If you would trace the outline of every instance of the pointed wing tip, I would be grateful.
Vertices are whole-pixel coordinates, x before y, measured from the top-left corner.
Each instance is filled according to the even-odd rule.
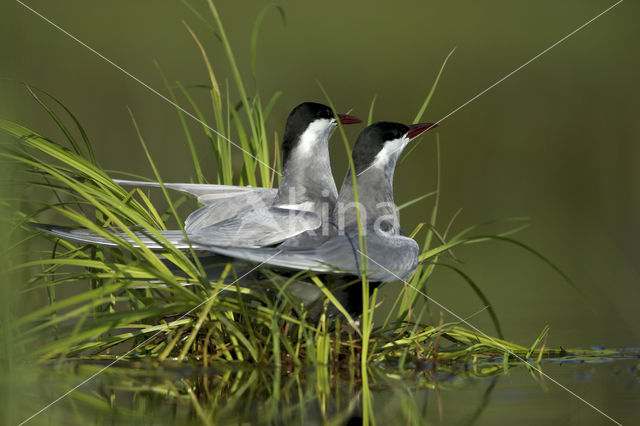
[[[29,226],[37,230],[45,233],[54,235],[59,232],[68,232],[73,230],[74,228],[66,226],[57,225],[35,222],[29,222]]]

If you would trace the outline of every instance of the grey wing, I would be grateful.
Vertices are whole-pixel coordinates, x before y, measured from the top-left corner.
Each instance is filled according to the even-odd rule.
[[[281,248],[257,249],[250,249],[215,247],[209,248],[217,253],[258,263],[290,269],[349,274],[361,276],[365,274],[372,282],[389,282],[408,279],[418,265],[419,248],[415,240],[402,236],[379,236],[372,234],[367,237],[367,251],[361,250],[356,237],[350,238],[344,235],[333,237],[317,248],[300,250],[289,250]]]
[[[254,192],[258,193],[271,194],[275,197],[278,189],[270,188],[266,188],[247,186],[239,186],[211,184],[177,183],[163,183],[164,187],[197,196],[200,203],[205,204],[218,200]],[[134,180],[114,179],[112,180],[122,186],[132,186],[151,187],[158,188],[162,186],[159,182],[136,181]]]
[[[44,224],[39,224],[35,227],[41,231],[65,240],[110,247],[119,247],[118,241],[123,240],[135,247],[140,247],[143,245],[151,250],[166,250],[167,246],[172,246],[177,249],[182,250],[188,250],[192,248],[195,250],[204,250],[207,248],[194,244],[190,244],[185,240],[183,232],[179,230],[157,231],[161,238],[152,237],[139,232],[134,233],[136,237],[137,241],[127,234],[121,231],[104,230],[112,235],[112,239],[88,229]]]
[[[189,215],[185,222],[185,230],[192,232],[231,218],[237,215],[251,210],[269,207],[275,197],[276,192],[266,191],[254,191],[233,196],[220,200],[213,201],[198,209]]]
[[[313,212],[292,210],[272,207],[266,207],[249,210],[212,225],[195,230],[189,230],[189,237],[191,241],[203,246],[263,247],[280,243],[285,240],[301,233],[319,228],[322,223],[321,218]]]

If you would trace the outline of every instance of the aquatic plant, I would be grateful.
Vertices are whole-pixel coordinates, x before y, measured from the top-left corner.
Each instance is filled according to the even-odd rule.
[[[250,284],[237,282],[256,269],[237,270],[232,263],[206,264],[195,252],[179,252],[156,231],[184,222],[179,210],[186,198],[160,189],[168,208],[161,212],[145,190],[126,189],[115,183],[99,165],[87,132],[65,104],[45,92],[29,88],[30,93],[52,118],[64,136],[64,142],[55,141],[17,123],[0,119],[0,128],[13,137],[15,142],[4,148],[1,155],[33,185],[42,189],[43,201],[19,199],[22,208],[11,216],[12,232],[19,228],[29,236],[12,247],[23,247],[44,236],[31,228],[31,222],[50,217],[89,229],[114,242],[115,249],[80,245],[50,237],[52,248],[30,254],[31,259],[9,268],[15,271],[26,270],[29,276],[19,290],[23,298],[34,300],[43,295],[46,301],[28,312],[3,321],[2,339],[33,360],[98,359],[149,359],[199,362],[206,366],[220,360],[290,369],[306,365],[346,369],[367,380],[366,368],[374,364],[402,369],[407,365],[446,365],[476,357],[539,358],[543,352],[542,336],[529,348],[504,341],[496,313],[478,285],[454,263],[445,260],[455,247],[494,240],[517,244],[547,262],[544,257],[510,236],[527,224],[525,218],[508,219],[515,227],[498,234],[481,233],[482,225],[472,226],[452,236],[438,230],[439,185],[426,195],[400,206],[404,208],[430,195],[434,200],[431,216],[409,234],[416,239],[422,236],[421,265],[402,287],[385,316],[375,315],[379,290],[370,291],[367,281],[362,280],[363,318],[353,318],[333,295],[330,285],[314,273],[287,274],[262,268]],[[203,44],[187,25],[201,53],[207,70],[213,119],[210,123],[186,86],[163,78],[170,98],[178,105],[181,99],[187,104],[176,108],[192,158],[197,182],[207,181],[187,121],[189,117],[199,119],[217,165],[216,183],[271,186],[277,183],[280,164],[277,139],[268,137],[269,118],[280,92],[274,94],[264,103],[257,87],[251,92],[241,74],[217,10],[211,1],[207,2],[228,62],[240,102],[236,103],[217,79]],[[466,328],[464,319],[450,323],[430,321],[426,314],[426,290],[435,268],[446,268],[458,273],[480,300],[494,323],[497,338]],[[310,283],[327,297],[323,306],[313,315],[287,290],[301,282]],[[139,249],[110,231],[116,227],[135,239],[134,230],[152,237],[165,247],[161,257],[144,246]],[[154,172],[153,180],[164,181],[157,168],[131,112],[139,141]],[[414,120],[419,121],[426,110],[446,63],[446,59]],[[243,150],[243,168],[235,175],[230,154],[235,145]],[[257,33],[268,7],[261,12],[253,29],[251,56],[255,64]],[[210,280],[209,268],[217,268],[218,280]],[[351,148],[340,128],[347,154]],[[330,317],[330,307],[342,314]],[[375,98],[368,115],[372,122]],[[439,150],[435,166],[440,169]]]

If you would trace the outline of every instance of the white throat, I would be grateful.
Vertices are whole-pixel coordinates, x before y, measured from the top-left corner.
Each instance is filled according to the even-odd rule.
[[[336,125],[334,119],[317,119],[310,123],[306,130],[302,134],[299,141],[294,150],[294,155],[308,155],[314,152],[314,148],[322,141],[328,141],[329,135]]]
[[[374,159],[370,167],[385,168],[391,161],[395,162],[399,156],[410,140],[406,135],[402,136],[402,137],[386,142],[383,147],[378,153]]]

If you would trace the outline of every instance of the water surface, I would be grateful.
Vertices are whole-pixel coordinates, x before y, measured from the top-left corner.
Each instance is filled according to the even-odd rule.
[[[479,425],[522,424],[614,424],[607,416],[623,424],[634,424],[640,415],[640,380],[638,350],[622,356],[580,357],[544,360],[536,369],[521,365],[507,367],[500,361],[459,365],[454,370],[440,368],[435,371],[429,365],[420,365],[423,369],[400,376],[390,369],[371,368],[368,379],[368,392],[363,389],[362,378],[354,368],[308,370],[291,372],[243,366],[232,368],[221,364],[206,368],[174,363],[157,364],[146,362],[122,361],[97,376],[31,420],[28,424],[246,424],[359,424],[366,412],[378,424],[475,424]],[[3,415],[8,424],[19,423],[101,369],[108,362],[76,361],[15,370],[9,393],[3,396],[9,410]],[[553,381],[569,389],[574,395]]]

